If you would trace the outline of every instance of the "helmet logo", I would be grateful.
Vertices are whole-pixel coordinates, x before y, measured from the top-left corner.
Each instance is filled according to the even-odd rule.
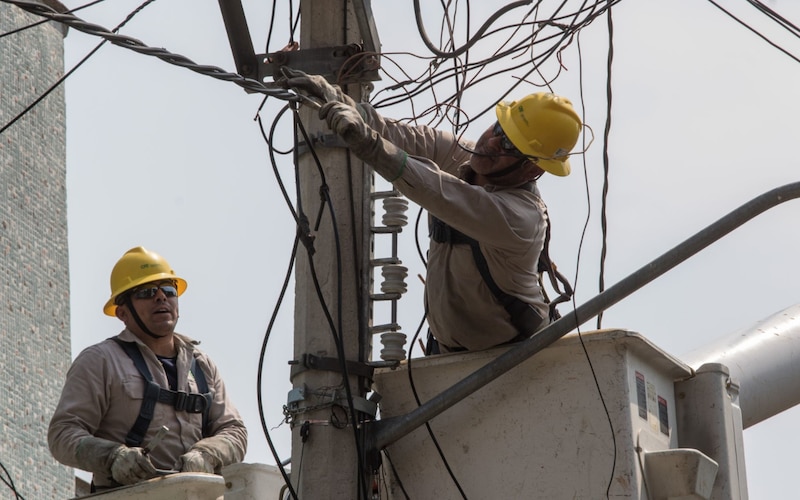
[[[530,126],[530,125],[524,112],[524,108],[521,104],[517,108],[517,109],[519,113],[520,119],[524,122],[526,126]]]

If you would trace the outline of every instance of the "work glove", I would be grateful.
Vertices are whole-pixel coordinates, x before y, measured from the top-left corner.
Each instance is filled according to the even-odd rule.
[[[117,442],[91,436],[80,440],[76,448],[75,457],[79,468],[89,471],[96,475],[111,479],[121,484],[131,484],[154,476],[156,472],[149,459],[143,453],[142,448],[129,448]]]
[[[315,98],[323,103],[340,102],[355,107],[356,103],[353,99],[346,94],[336,85],[332,85],[323,77],[319,75],[309,75],[302,71],[293,69],[286,67],[281,67],[283,77],[280,77],[274,81],[281,87],[294,90],[300,94]]]
[[[183,472],[195,472],[220,473],[223,466],[243,461],[244,456],[242,451],[232,443],[230,439],[222,435],[218,435],[202,439],[194,444],[189,451],[180,457],[180,470]]]
[[[157,476],[157,471],[142,448],[136,447],[128,447],[121,444],[114,452],[112,456],[111,475],[116,482],[125,485],[133,484]]]
[[[180,469],[181,472],[195,472],[214,473],[218,466],[215,462],[214,458],[198,450],[193,449],[181,456],[180,459],[181,464]]]
[[[402,174],[408,157],[407,153],[382,137],[365,123],[357,108],[338,102],[333,102],[322,106],[319,111],[320,118],[325,120],[331,130],[342,138],[354,155],[372,166],[375,171],[390,182],[397,180]]]

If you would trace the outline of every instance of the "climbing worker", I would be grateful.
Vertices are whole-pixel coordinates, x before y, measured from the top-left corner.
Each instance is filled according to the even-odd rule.
[[[296,91],[306,102],[320,103],[319,116],[347,144],[351,152],[393,185],[398,191],[428,211],[430,236],[425,293],[427,320],[435,342],[429,352],[446,352],[483,349],[526,339],[558,315],[550,305],[567,300],[572,291],[561,275],[551,268],[546,243],[550,233],[547,211],[535,181],[545,172],[561,177],[570,174],[569,155],[582,131],[582,121],[569,100],[549,93],[533,93],[513,102],[499,102],[495,108],[497,121],[474,142],[458,140],[453,134],[425,126],[415,126],[381,117],[369,103],[357,103],[322,77],[284,67],[284,75],[275,82]],[[540,279],[542,269],[558,276],[564,288],[557,300],[548,301]]]
[[[178,298],[186,289],[187,281],[175,275],[167,260],[154,252],[139,246],[126,252],[115,265],[110,275],[111,295],[103,309],[105,314],[119,318],[126,326],[120,334],[84,349],[76,358],[68,371],[60,400],[49,424],[48,443],[52,454],[61,463],[93,473],[93,492],[134,483],[171,472],[192,472],[219,473],[223,466],[242,461],[246,452],[247,432],[240,415],[229,399],[221,375],[212,360],[197,347],[198,342],[174,331],[179,315]]]

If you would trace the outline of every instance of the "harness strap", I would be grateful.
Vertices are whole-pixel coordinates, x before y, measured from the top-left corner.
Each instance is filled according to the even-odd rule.
[[[550,301],[546,294],[544,287],[542,285],[542,290],[549,305],[549,316],[551,321],[555,321],[561,317],[560,313],[556,310],[557,305],[570,300],[574,292],[568,280],[557,269],[556,265],[552,261],[549,254],[549,245],[551,232],[549,221],[546,228],[544,245],[539,257],[538,266],[538,271],[540,274],[540,281],[545,271],[548,275],[550,283],[553,288],[559,295],[554,300]],[[563,292],[559,285],[563,285]],[[546,209],[544,214],[547,216]]]
[[[434,216],[431,215],[430,238],[439,243],[466,244],[470,246],[475,263],[484,281],[492,293],[510,315],[511,321],[520,335],[513,340],[521,340],[530,336],[539,328],[543,320],[531,305],[512,295],[501,290],[492,277],[485,257],[480,249],[478,241],[462,233]]]
[[[175,391],[163,388],[153,381],[152,375],[137,344],[133,342],[125,342],[115,337],[111,338],[122,348],[132,361],[146,382],[141,408],[136,420],[126,438],[126,445],[133,447],[141,445],[154,415],[156,403],[164,403],[174,407],[178,411],[185,411],[189,413],[203,413],[203,437],[207,436],[208,418],[208,413],[211,403],[211,397],[205,375],[193,358],[190,369],[201,393],[189,393],[182,391]]]

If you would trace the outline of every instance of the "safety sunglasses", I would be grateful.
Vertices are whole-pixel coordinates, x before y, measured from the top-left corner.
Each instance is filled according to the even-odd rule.
[[[131,292],[131,296],[138,299],[147,299],[155,297],[160,289],[166,297],[170,298],[178,296],[177,288],[174,284],[170,283],[168,284],[152,285],[135,289]]]
[[[497,137],[501,137],[501,145],[502,149],[512,154],[519,156],[524,156],[513,143],[512,143],[503,130],[502,127],[499,122],[495,122],[493,129],[493,136]]]

